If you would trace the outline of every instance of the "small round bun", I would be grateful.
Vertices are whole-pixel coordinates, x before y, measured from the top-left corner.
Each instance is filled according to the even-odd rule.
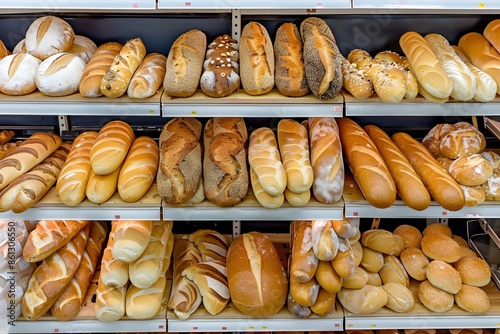
[[[361,262],[361,266],[366,270],[369,272],[377,272],[381,269],[384,264],[384,257],[382,253],[380,252],[367,247],[363,247],[363,253]]]
[[[412,247],[420,248],[421,241],[422,237],[422,233],[415,227],[410,225],[405,224],[397,226],[393,233],[400,236],[404,239],[407,248]]]
[[[469,248],[469,246],[466,240],[460,236],[456,235],[452,235],[452,239],[458,243],[460,245],[458,246]]]
[[[424,234],[421,245],[424,254],[431,259],[441,260],[450,263],[454,263],[460,259],[461,255],[460,247],[457,242],[452,239],[451,236],[447,236],[443,234],[435,233],[426,235]]]
[[[452,237],[452,231],[450,227],[449,226],[442,223],[433,223],[428,225],[427,225],[423,232],[422,231],[423,236],[436,233],[445,235],[449,237]]]
[[[429,263],[429,259],[425,255],[420,248],[410,247],[403,251],[400,256],[400,259],[408,274],[412,278],[419,281],[423,281],[427,279],[426,273],[426,269]]]
[[[449,264],[443,261],[439,260],[434,260],[429,263],[426,269],[426,276],[430,283],[439,288],[452,294],[458,293],[462,287],[462,280],[460,274]]]
[[[465,197],[465,206],[476,206],[483,203],[486,199],[486,194],[484,189],[480,186],[470,186],[460,185],[464,193]]]
[[[388,296],[388,302],[385,306],[394,311],[400,313],[410,312],[414,306],[414,298],[412,292],[405,286],[401,284],[395,283],[389,283],[382,285],[383,289],[387,292]]]
[[[476,253],[471,249],[467,247],[460,247],[461,255],[461,259],[467,257],[477,257]]]
[[[491,278],[491,271],[488,263],[484,260],[477,257],[469,256],[460,259],[454,266],[457,271],[460,275],[464,284],[481,287],[486,285],[490,282]]]
[[[485,291],[478,287],[468,285],[464,284],[459,292],[454,296],[457,306],[464,310],[468,312],[481,313],[488,311],[490,307],[490,303],[489,298]]]
[[[420,283],[418,290],[418,295],[419,299],[423,305],[429,309],[434,312],[445,312],[452,308],[454,303],[454,298],[453,294],[451,294],[434,286],[427,280]]]

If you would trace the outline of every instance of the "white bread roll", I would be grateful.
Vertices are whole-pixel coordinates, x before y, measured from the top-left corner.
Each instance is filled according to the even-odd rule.
[[[86,64],[82,58],[70,53],[60,53],[53,55],[43,61],[38,68],[37,72],[36,81],[37,88],[45,95],[50,96],[63,96],[72,94],[78,91],[78,87]]]
[[[360,289],[350,289],[342,288],[337,295],[338,298],[343,307],[348,311],[355,314],[368,314],[376,312],[388,303],[388,297],[387,292],[383,288],[370,285],[366,285]]]
[[[385,255],[384,258],[384,264],[378,273],[380,276],[384,284],[391,283],[396,283],[401,284],[407,287],[409,286],[409,278],[407,273],[403,265],[398,257],[391,255]]]
[[[394,255],[399,251],[399,246],[397,243],[395,235],[391,232],[383,229],[373,229],[364,231],[361,236],[361,241],[362,245],[376,251],[383,253],[383,254]]]
[[[462,279],[458,271],[454,269],[451,265],[443,261],[439,260],[433,260],[427,265],[426,272],[426,276],[430,283],[436,287],[448,292],[452,294],[456,294],[461,289],[462,285]]]
[[[369,272],[373,272],[377,273],[381,269],[384,264],[384,257],[382,253],[365,246],[363,246],[363,254],[360,265],[366,270]]]
[[[413,308],[415,303],[413,295],[411,291],[405,286],[401,284],[395,283],[385,283],[382,287],[386,292],[388,296],[388,301],[385,306],[394,311],[399,313],[403,313],[410,312]]]
[[[366,271],[360,267],[356,267],[351,275],[348,276],[343,279],[342,287],[344,288],[353,289],[359,289],[366,285],[368,281],[368,275]]]
[[[292,277],[290,280],[290,286],[289,288],[291,297],[293,298],[296,303],[304,307],[309,307],[313,305],[316,301],[319,292],[321,288],[317,281],[314,277],[308,281],[304,282],[299,282]]]
[[[422,250],[425,255],[431,259],[435,259],[442,260],[448,263],[453,263],[459,260],[461,256],[460,247],[457,242],[452,239],[451,237],[436,233],[425,235],[422,239]]]
[[[354,257],[354,253],[351,247],[348,239],[339,237],[339,244],[338,251],[335,257],[332,261],[332,265],[335,270],[339,275],[345,279],[349,277],[354,274],[355,270]]]
[[[143,320],[152,318],[162,309],[162,301],[167,280],[164,276],[160,276],[149,288],[139,288],[131,284],[128,287],[125,298],[125,311],[127,316],[132,319],[138,319]]]
[[[468,312],[479,313],[484,313],[488,311],[490,307],[490,299],[488,295],[484,290],[480,288],[475,286],[471,286],[464,284],[458,293],[455,294],[454,297],[457,306],[464,310]]]
[[[26,51],[39,59],[44,60],[55,54],[67,51],[73,43],[75,37],[75,33],[69,23],[62,19],[54,16],[43,16],[32,22],[27,31],[25,41]]]
[[[451,309],[454,303],[454,298],[453,294],[451,294],[434,286],[427,280],[421,282],[418,288],[418,297],[422,304],[429,309],[434,312],[445,312]]]
[[[113,255],[116,259],[129,263],[138,259],[146,248],[150,240],[153,227],[152,221],[121,220],[117,222],[116,231],[114,235],[114,241],[112,249]]]
[[[480,287],[487,285],[491,279],[491,271],[490,267],[486,261],[480,258],[476,257],[466,257],[461,259],[453,265],[456,270],[457,270],[461,277],[464,284]]]
[[[87,65],[97,48],[97,46],[90,38],[83,36],[79,35],[75,35],[75,37],[72,46],[66,51],[75,55],[83,59]]]
[[[36,76],[38,68],[41,63],[41,60],[26,53],[19,53],[6,56],[0,60],[0,92],[9,95],[24,95],[33,92],[36,88]]]
[[[403,265],[409,276],[418,281],[424,281],[427,277],[426,273],[426,269],[429,263],[429,260],[421,250],[420,248],[413,247],[409,247],[400,254],[400,259]]]
[[[459,157],[451,163],[448,170],[450,174],[459,184],[467,186],[477,186],[482,184],[487,181],[489,177],[493,174],[493,167],[490,162],[479,154],[475,153],[476,154],[470,154]]]

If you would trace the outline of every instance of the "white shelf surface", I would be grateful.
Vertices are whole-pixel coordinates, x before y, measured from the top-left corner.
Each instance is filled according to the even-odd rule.
[[[116,9],[156,9],[156,0],[59,0],[53,1],[31,0],[24,0],[20,1],[12,0],[2,0],[0,3],[0,8],[9,9],[51,9],[55,10],[74,9],[93,9],[97,10]]]
[[[221,0],[217,1],[207,0],[158,0],[158,9],[168,8],[191,9],[208,9],[213,8],[218,9],[222,8],[233,9],[246,9],[250,8],[255,9],[301,9],[324,8],[351,8],[351,0],[295,0],[287,1],[285,5],[283,1],[277,0],[265,1],[267,0]]]
[[[77,93],[68,96],[58,97],[49,97],[37,92],[22,96],[8,96],[0,93],[0,114],[5,115],[57,115],[80,116],[159,116],[161,113],[161,107],[160,102],[161,92],[152,97],[144,100],[131,99],[125,96],[115,99],[111,99],[106,97],[92,98],[86,98]]]
[[[445,1],[421,0],[386,0],[382,1],[372,0],[353,0],[353,8],[408,8],[423,9],[421,8],[430,9],[496,9],[500,8],[500,4],[496,1],[488,0],[477,1],[469,0],[463,0],[453,1],[449,0]]]
[[[199,91],[189,98],[173,98],[165,94],[162,97],[162,117],[223,117],[227,116],[240,117],[307,117],[311,116],[324,117],[342,117],[343,111],[343,98],[340,93],[334,99],[327,101],[319,100],[311,94],[301,97],[294,98],[281,95],[275,88],[267,94],[258,96],[252,96],[247,94],[242,90],[237,91],[229,96],[221,98],[212,98]]]

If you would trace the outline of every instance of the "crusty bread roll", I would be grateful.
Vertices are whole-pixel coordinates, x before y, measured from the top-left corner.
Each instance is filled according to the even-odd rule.
[[[499,28],[500,24],[498,19],[494,19],[496,20],[493,20],[488,23],[483,31],[483,35],[493,46],[496,50],[500,52],[499,32]]]
[[[330,261],[334,259],[337,254],[339,246],[339,239],[337,235],[334,230],[330,220],[313,220],[311,224],[311,240],[314,253],[318,258],[319,260],[326,261]]]
[[[340,200],[343,191],[344,179],[344,167],[342,155],[342,148],[337,123],[333,117],[318,117],[314,118],[310,117],[308,121],[311,158],[311,164],[313,169],[314,179],[312,188],[314,197],[319,201],[323,203],[334,203]]]
[[[315,274],[316,279],[322,288],[332,293],[337,293],[343,285],[343,278],[337,274],[332,265],[330,261],[319,261]]]
[[[375,144],[361,126],[352,120],[347,118],[340,118],[336,121],[339,127],[341,141],[344,154],[354,176],[366,200],[372,205],[378,208],[385,208],[391,206],[394,202],[396,198],[396,188],[394,182],[386,164],[377,149]]]
[[[462,280],[460,274],[449,264],[443,261],[439,260],[433,260],[426,266],[426,276],[430,283],[436,287],[448,292],[452,294],[456,294],[461,289],[462,285]]]
[[[205,94],[212,97],[223,97],[231,94],[238,89],[240,85],[239,66],[238,62],[239,58],[238,42],[226,34],[218,37],[208,45],[203,68],[204,70],[200,79],[200,87]]]
[[[457,270],[461,277],[463,283],[468,285],[480,287],[485,286],[490,282],[491,278],[491,271],[489,266],[487,262],[481,258],[468,256],[470,257],[464,257],[459,260],[454,264],[454,268]]]
[[[26,32],[25,44],[26,50],[28,53],[42,60],[44,60],[53,55],[58,53],[67,51],[73,43],[75,36],[75,34],[70,24],[61,18],[53,16],[44,16],[33,21]]]
[[[135,135],[132,128],[126,122],[118,120],[108,122],[102,127],[93,143],[90,153],[90,159],[93,172],[99,175],[105,175],[117,170],[122,164],[126,157],[130,147],[135,138]]]
[[[367,285],[377,286],[379,287],[383,286],[383,284],[380,275],[379,276],[378,272],[372,272],[366,271],[368,278]]]
[[[392,255],[396,254],[399,250],[399,246],[393,233],[387,230],[381,229],[373,229],[364,231],[361,236],[361,242],[363,246],[367,247],[385,254]]]
[[[489,177],[493,174],[493,167],[490,162],[489,162],[479,154],[470,154],[459,157],[451,163],[448,170],[450,174],[459,184],[469,186],[477,186],[482,184],[487,181]]]
[[[77,56],[83,59],[85,62],[87,64],[96,50],[97,46],[90,38],[80,35],[75,35],[73,43],[67,51],[69,53],[75,54]]]
[[[111,229],[106,246],[103,252],[101,260],[101,265],[99,279],[99,283],[110,288],[126,288],[126,284],[129,282],[128,267],[128,263],[117,259],[113,254],[113,248],[115,236],[119,221],[111,221]],[[102,287],[103,291],[104,287]]]
[[[275,63],[273,45],[272,41],[266,29],[262,24],[253,21],[246,24],[243,28],[240,39],[240,69],[241,83],[244,90],[247,94],[254,95],[260,95],[268,93],[274,86],[274,81]]]
[[[465,203],[465,197],[462,190],[458,184],[431,154],[424,145],[419,142],[406,133],[400,132],[393,135],[391,138],[398,147],[405,155],[426,186],[432,198],[444,208],[451,211],[457,211],[464,207]]]
[[[203,157],[203,178],[204,190],[206,198],[213,203],[219,206],[233,206],[238,204],[244,199],[247,194],[249,181],[245,148],[245,143],[248,137],[247,129],[243,118],[235,117],[216,117],[207,121],[205,126],[203,144],[205,153]]]
[[[39,59],[27,53],[18,53],[16,54],[8,55],[0,60],[0,92],[9,95],[23,95],[28,94],[36,90],[36,76],[38,68],[42,61]]]
[[[100,86],[101,93],[110,98],[116,98],[121,96],[126,93],[128,87],[133,75],[146,55],[146,48],[141,39],[139,38],[135,38],[128,40],[120,51],[116,56],[111,65],[102,79]]]
[[[363,247],[359,241],[353,242],[350,241],[354,256],[354,261],[355,267],[357,267],[361,265],[361,263],[363,255]]]
[[[420,248],[421,241],[422,237],[422,232],[417,228],[411,225],[407,224],[402,224],[400,225],[399,225],[394,229],[393,234],[395,234],[401,236],[405,242],[406,247],[408,248],[413,247]]]
[[[338,251],[335,257],[332,261],[332,265],[336,272],[342,277],[346,279],[354,274],[355,270],[354,258],[354,254],[352,248],[348,239],[339,237],[339,242]]]
[[[378,272],[382,280],[383,284],[391,283],[398,283],[403,285],[407,287],[409,286],[409,278],[407,273],[404,267],[399,258],[393,255],[384,255],[384,264]]]
[[[337,220],[332,220],[332,225],[335,231],[339,237],[346,238],[350,238],[354,236],[359,232],[359,228],[360,220],[359,218],[350,218],[344,217],[343,219]]]
[[[399,313],[403,313],[410,312],[413,308],[415,303],[413,295],[411,291],[404,285],[396,283],[385,283],[382,287],[386,292],[388,296],[388,301],[385,306],[394,311]]]
[[[310,306],[311,311],[313,311],[317,316],[322,317],[326,317],[332,313],[335,309],[336,294],[327,291],[321,287],[314,304]]]
[[[289,291],[290,289],[290,294],[294,301],[298,304],[305,307],[309,307],[313,305],[316,301],[319,292],[321,288],[317,281],[314,277],[307,281],[303,282],[298,282],[295,278],[291,277],[290,280],[290,284]]]
[[[165,76],[163,82],[164,89],[167,94],[174,97],[188,97],[194,94],[198,87],[202,71],[207,42],[205,34],[201,30],[193,29],[182,34],[176,39],[171,47],[167,57],[166,70]]]
[[[387,293],[383,288],[370,285],[366,285],[360,289],[350,289],[342,288],[337,295],[338,298],[343,307],[348,311],[355,314],[368,314],[376,312],[388,303],[388,297]]]
[[[368,281],[368,275],[366,271],[360,267],[355,267],[353,273],[343,279],[342,287],[344,288],[355,289],[359,289],[366,285]]]
[[[488,311],[490,307],[490,299],[487,293],[479,287],[463,284],[459,292],[454,295],[454,299],[458,307],[468,312],[479,313],[484,313]]]
[[[420,301],[423,305],[429,309],[434,312],[445,312],[451,309],[454,303],[454,298],[453,294],[451,294],[434,286],[427,280],[425,280],[419,284],[418,291],[418,297]]]
[[[447,235],[445,236],[452,237],[453,233],[450,227],[447,225],[443,223],[435,222],[436,223],[431,223],[426,226],[422,232],[423,236],[437,233],[438,234]]]
[[[306,80],[311,91],[318,99],[327,100],[334,98],[339,93],[342,86],[342,72],[341,68],[342,58],[337,46],[334,36],[326,22],[318,17],[308,17],[300,24],[300,32],[303,43],[303,52]]]
[[[91,171],[88,180],[85,193],[87,198],[93,203],[97,204],[101,204],[105,202],[113,196],[117,189],[118,179],[120,171],[120,168],[115,169],[117,170],[105,175],[101,175],[97,174],[93,171]]]
[[[443,156],[452,159],[456,159],[464,155],[479,153],[485,149],[486,145],[486,141],[483,134],[475,127],[469,123],[465,122],[459,122],[454,124],[454,129],[441,138],[440,145],[440,151]]]
[[[146,55],[141,63],[133,75],[127,89],[127,95],[132,98],[142,99],[150,97],[157,93],[163,82],[166,70],[166,58],[163,54],[157,53],[151,53]]]
[[[79,85],[79,90],[80,94],[86,97],[98,97],[104,95],[101,91],[100,86],[103,77],[109,69],[115,58],[122,48],[124,46],[119,43],[113,42],[108,42],[101,45],[97,48],[88,62],[83,72]]]
[[[268,317],[273,315],[280,311],[286,302],[288,286],[287,277],[275,248],[269,238],[263,234],[258,232],[250,232],[241,235],[232,242],[227,253],[227,267],[228,281],[231,299],[238,310],[247,315],[255,317]]]
[[[112,249],[113,256],[117,259],[129,263],[138,259],[142,254],[146,248],[150,240],[153,227],[153,221],[123,220],[117,221],[117,223]]]
[[[293,224],[292,253],[291,252],[289,275],[299,282],[304,282],[310,280],[315,274],[319,264],[319,260],[314,253],[312,245],[312,234],[311,221],[294,221]]]
[[[142,136],[137,138],[133,141],[123,164],[119,172],[117,187],[120,197],[127,202],[135,202],[144,196],[154,181],[158,170],[159,157],[158,144],[150,137]]]
[[[275,196],[270,194],[266,192],[257,174],[251,166],[249,170],[250,177],[250,181],[254,195],[257,200],[264,208],[273,209],[281,207],[283,205],[285,197],[284,192],[279,194]]]
[[[6,47],[3,41],[1,39],[0,41],[0,59],[1,59],[12,53],[6,48]]]
[[[413,247],[409,247],[400,254],[400,259],[406,271],[410,277],[418,281],[424,281],[427,277],[426,273],[426,269],[429,263],[429,259],[427,257],[420,248]]]
[[[360,265],[367,271],[369,272],[373,272],[377,273],[381,269],[384,264],[384,257],[382,253],[369,247],[365,246],[363,246],[363,254]]]
[[[139,288],[131,284],[128,286],[125,299],[125,312],[127,316],[132,319],[138,319],[143,320],[152,318],[162,309],[162,301],[167,282],[166,276],[160,276],[149,288]]]
[[[299,29],[294,23],[286,22],[281,25],[276,32],[274,44],[275,68],[275,81],[276,87],[280,93],[286,96],[304,96],[310,91],[306,80],[303,56],[303,47]]]
[[[63,203],[70,206],[76,206],[86,197],[86,189],[91,170],[90,155],[90,151],[95,139],[98,135],[98,133],[93,131],[88,131],[82,133],[76,137],[59,175],[56,185],[56,189],[58,196]]]
[[[456,128],[453,124],[445,123],[440,123],[432,127],[422,140],[422,144],[436,157],[442,156],[440,149],[441,139],[450,132]]]
[[[460,248],[457,242],[450,237],[442,234],[436,233],[426,235],[422,238],[421,247],[424,254],[431,259],[441,260],[448,263],[453,263],[459,260],[461,255]]]
[[[74,54],[68,53],[67,52],[53,55],[44,60],[38,67],[36,78],[35,78],[37,87],[39,91],[48,96],[63,96],[72,94],[78,91],[78,87],[86,64],[84,60]]]
[[[16,44],[12,51],[12,54],[15,54],[23,52],[26,53],[25,38],[23,38]]]

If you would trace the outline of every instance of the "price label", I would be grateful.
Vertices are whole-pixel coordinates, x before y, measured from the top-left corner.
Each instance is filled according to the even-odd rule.
[[[191,2],[185,2],[185,5],[186,7],[190,7],[191,6]]]
[[[333,107],[333,111],[336,112],[342,112],[343,108],[341,105],[334,105]]]
[[[482,9],[486,8],[486,4],[484,3],[479,3],[479,8]]]
[[[116,216],[115,214],[115,219],[117,220],[121,219],[121,215],[117,214]]]
[[[198,112],[196,111],[192,111],[189,113],[193,116],[199,115],[198,114]]]
[[[355,325],[350,323],[346,325],[348,326],[347,327],[351,328],[352,327]]]
[[[371,323],[370,328],[375,328],[378,326],[376,324],[372,324]]]
[[[134,8],[139,8],[139,4],[137,3],[133,3],[132,6]]]
[[[154,114],[155,112],[155,110],[154,109],[150,109],[148,112],[150,113],[148,114]]]

